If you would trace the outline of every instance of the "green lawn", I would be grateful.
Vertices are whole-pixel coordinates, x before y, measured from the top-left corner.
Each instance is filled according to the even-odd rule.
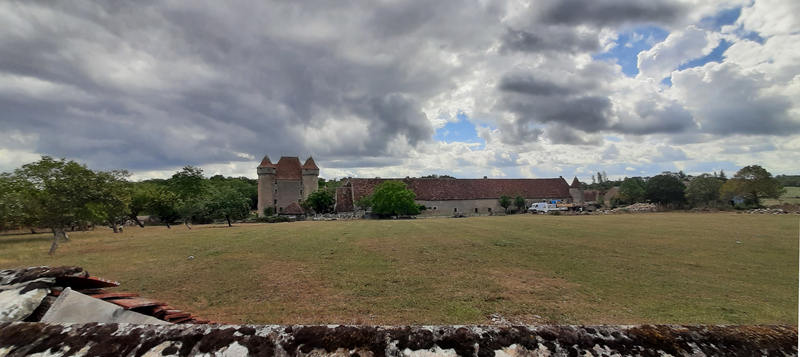
[[[72,242],[61,245],[54,258],[47,255],[51,234],[0,235],[0,268],[49,265],[80,265],[94,275],[121,281],[121,289],[170,302],[174,306],[207,318],[233,323],[481,324],[490,322],[488,315],[499,314],[516,323],[598,324],[669,323],[691,324],[798,323],[798,217],[794,215],[761,215],[660,213],[646,214],[574,216],[521,215],[517,216],[371,221],[365,220],[241,225],[231,228],[220,226],[126,228],[124,233],[115,235],[107,229],[71,233]]]
[[[768,206],[778,205],[785,204],[791,204],[796,205],[800,204],[800,187],[785,187],[786,191],[779,199],[765,199],[762,203],[763,205]]]

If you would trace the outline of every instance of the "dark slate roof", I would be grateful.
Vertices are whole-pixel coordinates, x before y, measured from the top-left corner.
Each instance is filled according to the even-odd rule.
[[[315,162],[312,157],[309,157],[302,167],[304,169],[319,169],[315,163]]]
[[[280,159],[276,165],[276,179],[291,180],[302,180],[302,170],[300,161],[298,157],[287,157],[285,156],[280,158]]]
[[[353,188],[353,200],[357,201],[364,196],[372,194],[375,186],[386,181],[395,180],[404,182],[416,195],[416,200],[426,200],[430,201],[447,200],[496,199],[503,195],[515,196],[520,195],[526,198],[570,198],[569,186],[563,178],[533,179],[461,179],[439,178],[375,179],[368,179],[352,178],[348,184]]]
[[[298,203],[294,202],[292,203],[286,207],[282,213],[288,215],[303,215],[307,213],[304,210]]]

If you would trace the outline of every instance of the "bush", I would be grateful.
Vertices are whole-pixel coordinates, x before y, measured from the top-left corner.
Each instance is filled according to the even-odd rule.
[[[262,214],[263,212],[263,216],[266,217],[273,216],[275,213],[274,207],[270,206],[264,208]]]

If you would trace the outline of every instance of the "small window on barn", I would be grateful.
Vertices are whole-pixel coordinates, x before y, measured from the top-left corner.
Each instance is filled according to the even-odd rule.
[[[457,208],[454,208],[454,212],[458,212]]]
[[[279,212],[283,212],[284,208],[283,207],[279,207]]]
[[[434,205],[433,210],[436,210],[438,208],[435,206]]]
[[[478,213],[479,209],[478,208],[474,208],[474,212],[477,213]]]
[[[488,212],[491,213],[492,211],[492,209],[490,208],[488,208]]]

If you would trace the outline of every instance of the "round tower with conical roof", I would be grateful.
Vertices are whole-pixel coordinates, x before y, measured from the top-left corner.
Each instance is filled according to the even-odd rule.
[[[274,209],[276,197],[276,176],[277,172],[276,167],[266,155],[257,169],[258,181],[258,202],[257,207],[259,215],[262,215],[265,208],[272,206]]]
[[[307,199],[309,194],[319,189],[319,174],[320,170],[315,163],[311,155],[302,166],[302,170],[303,200]]]
[[[569,189],[570,195],[573,197],[572,202],[575,206],[584,207],[586,206],[583,193],[584,190],[582,185],[576,177],[575,177]]]

